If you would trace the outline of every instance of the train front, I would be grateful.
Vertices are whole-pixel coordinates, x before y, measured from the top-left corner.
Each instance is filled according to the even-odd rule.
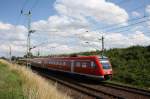
[[[106,57],[101,57],[103,58],[99,58],[99,62],[101,63],[102,69],[104,75],[104,79],[107,80],[113,79],[112,78],[112,67],[108,58]]]

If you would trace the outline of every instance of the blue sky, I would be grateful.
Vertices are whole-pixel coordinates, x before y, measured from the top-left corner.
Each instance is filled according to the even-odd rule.
[[[25,13],[33,7],[33,10],[32,14],[33,12],[32,20],[35,21],[42,19],[46,19],[51,15],[55,14],[55,11],[53,7],[53,2],[54,4],[55,0],[1,0],[0,3],[0,10],[1,14],[0,19],[1,21],[13,24],[16,24],[16,21],[18,21],[18,16],[19,18],[21,9],[23,9]],[[21,22],[24,19],[20,19]]]
[[[55,0],[1,0],[0,3],[0,13],[1,11],[0,19],[1,21],[13,24],[16,24],[16,21],[18,21],[18,18],[20,14],[21,9],[23,8],[25,11],[26,12],[32,8],[32,6],[33,8],[34,6],[33,11],[32,21],[38,21],[36,20],[46,19],[50,16],[56,14],[56,12],[53,6],[53,5],[55,2]],[[145,11],[144,10],[146,6],[150,4],[150,1],[148,0],[107,0],[114,3],[125,9],[129,14],[136,8],[142,6],[144,7],[142,9],[142,7],[138,9],[136,9],[136,11],[142,13],[140,14],[144,14]],[[20,21],[23,21],[22,17],[20,20]],[[21,22],[19,23],[23,24]]]
[[[36,53],[38,49],[47,54],[50,53],[67,53],[93,50],[97,49],[101,49],[100,41],[96,40],[103,35],[105,36],[105,43],[107,49],[112,48],[119,48],[131,46],[136,45],[142,45],[146,46],[149,45],[150,39],[150,22],[148,20],[150,13],[150,0],[74,0],[15,0],[0,0],[0,34],[6,36],[0,38],[0,47],[2,48],[0,51],[0,56],[7,56],[9,50],[8,45],[13,47],[13,54],[20,56],[24,54],[26,50],[27,21],[26,16],[20,14],[21,10],[25,13],[32,9],[32,21],[31,25],[32,29],[37,30],[32,36],[32,41],[31,39],[32,46],[37,45],[43,42],[50,42],[42,46],[37,48],[32,51]],[[85,44],[86,41],[89,41],[89,45]],[[137,24],[138,22],[142,22],[143,23]],[[130,20],[134,20],[136,21],[128,21]],[[50,50],[51,48],[56,50]],[[136,25],[131,25],[135,23]],[[136,19],[142,18],[139,20]]]

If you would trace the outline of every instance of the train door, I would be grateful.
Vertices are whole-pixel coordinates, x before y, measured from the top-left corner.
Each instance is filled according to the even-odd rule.
[[[95,63],[95,61],[91,61],[91,67],[90,65],[91,70],[91,74],[96,74],[97,67]]]
[[[74,60],[71,60],[71,72],[74,72]]]

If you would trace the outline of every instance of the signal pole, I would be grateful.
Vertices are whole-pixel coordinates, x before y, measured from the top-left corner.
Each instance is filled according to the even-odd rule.
[[[98,40],[101,40],[102,50],[102,52],[101,55],[103,59],[104,51],[104,36],[102,34],[102,37]]]
[[[101,41],[102,49],[102,54],[101,52],[102,59],[103,57],[105,48],[104,47],[104,36],[102,34],[102,37],[97,40],[100,40]],[[85,31],[88,32],[90,31]],[[88,43],[87,41],[86,43]]]
[[[12,53],[11,46],[9,46],[9,56],[10,60],[9,60],[11,63],[11,59],[12,55],[11,56]]]
[[[27,50],[26,54],[27,60],[27,66],[28,64],[28,59],[30,58],[31,50],[31,44],[30,46],[31,42],[31,33],[34,33],[36,31],[32,30],[31,29],[31,17],[32,15],[30,9],[28,13],[24,13],[22,9],[21,11],[21,14],[27,16],[28,20],[28,29],[27,42]]]
[[[102,38],[102,56],[103,58],[104,50],[104,37],[102,36],[101,40]]]

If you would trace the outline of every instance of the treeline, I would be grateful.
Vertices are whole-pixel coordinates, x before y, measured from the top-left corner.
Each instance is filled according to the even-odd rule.
[[[133,47],[125,48],[116,48],[108,50],[104,52],[107,57],[109,57],[110,60],[113,68],[114,76],[113,74],[113,79],[114,81],[123,82],[123,83],[135,85],[141,87],[145,87],[150,88],[150,46],[142,47],[144,46],[131,46]],[[99,51],[95,51],[97,52],[90,52],[78,53],[81,55],[99,55],[102,53]]]

